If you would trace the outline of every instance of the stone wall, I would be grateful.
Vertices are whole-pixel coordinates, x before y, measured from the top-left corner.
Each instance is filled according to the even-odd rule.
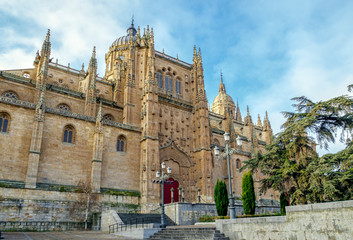
[[[21,226],[20,222],[25,223],[45,222],[51,226],[49,230],[57,227],[56,225],[50,224],[56,222],[84,222],[84,212],[75,212],[71,211],[77,201],[82,197],[81,193],[53,191],[48,191],[36,189],[26,189],[4,188],[0,188],[0,222],[5,222],[8,226],[15,227],[13,223],[18,222]],[[129,196],[103,194],[99,194],[99,196],[96,207],[92,212],[100,212],[104,209],[110,209],[121,212],[140,212],[139,201],[139,197]],[[65,229],[66,225],[61,227]]]
[[[353,217],[353,200],[348,201],[336,202],[313,204],[293,206],[286,207],[287,216],[236,219],[228,220],[216,220],[216,228],[226,235],[232,240],[263,239],[300,240],[309,239],[331,240],[348,239],[352,239],[353,233],[352,221]]]
[[[184,203],[178,202],[180,203],[172,203],[165,205],[165,211],[166,215],[178,225],[192,225],[199,221],[200,217],[205,215],[212,216],[218,216],[215,204],[201,203]],[[281,211],[277,203],[278,202],[272,202],[276,205],[258,205],[256,208],[256,214],[269,213],[275,213]],[[236,215],[242,215],[243,213],[242,201],[237,200],[235,201]]]

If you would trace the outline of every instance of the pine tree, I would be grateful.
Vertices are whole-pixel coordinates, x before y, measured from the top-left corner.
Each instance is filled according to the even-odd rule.
[[[253,178],[251,172],[247,172],[243,175],[242,184],[242,197],[244,213],[247,214],[254,214],[255,212],[255,207],[256,209],[255,202],[256,198],[255,195]]]
[[[214,193],[214,199],[216,204],[217,214],[220,216],[226,216],[227,214],[229,201],[228,198],[228,194],[225,182],[217,179],[217,182],[215,186]]]

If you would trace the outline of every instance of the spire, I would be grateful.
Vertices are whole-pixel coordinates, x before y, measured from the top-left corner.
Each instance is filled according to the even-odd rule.
[[[268,118],[268,114],[266,110],[264,121],[264,127],[263,125],[265,131],[266,130],[270,130],[271,129],[271,125],[269,119]]]
[[[244,120],[245,125],[246,124],[248,124],[252,123],[252,118],[251,118],[249,110],[249,106],[247,106],[247,115]]]
[[[258,117],[257,126],[262,128],[262,122],[261,124],[260,114],[258,114]]]
[[[223,92],[226,93],[225,86],[223,82],[223,75],[221,71],[221,82],[219,88],[219,92]]]
[[[49,28],[45,39],[42,46],[40,58],[38,55],[36,58],[35,63],[38,58],[37,76],[36,79],[36,87],[37,89],[41,89],[43,85],[46,85],[47,76],[51,50],[50,35],[50,31]]]
[[[197,63],[197,56],[196,45],[194,45],[193,59],[193,62],[194,64]]]
[[[50,36],[50,30],[49,28],[45,39],[43,43],[41,53],[42,57],[46,55],[47,55],[49,58],[51,49]]]
[[[199,47],[198,61],[198,62],[202,64],[201,50]]]
[[[239,106],[238,101],[237,100],[237,105],[236,109],[237,107],[236,114],[236,119],[238,122],[242,122],[242,118]]]

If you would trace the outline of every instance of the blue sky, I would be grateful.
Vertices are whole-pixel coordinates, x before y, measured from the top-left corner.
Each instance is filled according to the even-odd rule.
[[[0,69],[8,69],[32,67],[36,50],[40,48],[48,28],[51,28],[52,44],[52,57],[59,59],[59,63],[80,69],[83,61],[87,67],[93,46],[97,46],[97,56],[100,76],[104,75],[104,55],[113,41],[117,38],[124,35],[131,21],[131,15],[135,15],[135,25],[139,25],[143,28],[148,25],[154,28],[156,49],[185,61],[191,63],[194,45],[201,48],[204,65],[204,74],[207,94],[210,105],[218,92],[220,73],[222,70],[227,92],[235,101],[239,101],[243,116],[246,114],[246,106],[249,105],[253,121],[257,120],[258,113],[262,120],[267,109],[274,131],[278,132],[284,120],[280,111],[292,110],[290,98],[303,95],[317,101],[344,94],[348,94],[346,86],[353,83],[353,1],[338,0],[314,1],[303,0],[289,1],[277,0],[267,1],[263,0],[209,1],[160,0],[150,1],[126,0],[114,1],[87,1],[67,0],[38,1],[18,0],[14,1],[0,0]],[[335,144],[330,147],[329,151],[334,152],[342,148],[343,144]]]

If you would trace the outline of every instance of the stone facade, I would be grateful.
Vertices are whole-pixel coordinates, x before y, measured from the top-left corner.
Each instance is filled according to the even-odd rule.
[[[234,189],[236,196],[240,196],[242,173],[238,171],[243,161],[248,159],[267,145],[272,135],[270,123],[266,114],[265,120],[254,124],[248,110],[246,118],[242,118],[239,108],[227,94],[221,77],[220,92],[209,111],[204,84],[201,51],[194,48],[193,62],[190,64],[155,50],[153,29],[146,28],[143,34],[131,23],[126,35],[113,42],[105,56],[106,71],[104,77],[97,77],[97,64],[95,47],[88,67],[77,70],[52,61],[51,54],[50,32],[46,36],[41,51],[35,55],[34,68],[0,71],[0,117],[7,120],[5,131],[3,124],[0,134],[0,158],[2,165],[0,172],[0,181],[8,187],[16,187],[30,189],[42,189],[46,185],[67,186],[76,186],[80,182],[89,183],[94,192],[121,191],[139,192],[142,211],[149,212],[158,206],[160,199],[160,186],[151,182],[163,161],[172,168],[171,176],[185,191],[185,200],[191,202],[197,200],[197,190],[201,188],[201,199],[206,202],[212,202],[214,185],[218,179],[227,179],[227,166],[225,161],[214,156],[212,149],[215,145],[224,146],[223,134],[228,131],[231,135],[230,146],[240,151],[231,157]],[[278,194],[268,190],[267,195],[260,196],[257,189],[257,198],[278,199]],[[243,141],[242,147],[237,146],[235,139],[239,135]],[[255,182],[261,179],[261,173],[255,173]]]
[[[172,203],[165,206],[165,214],[171,219],[178,225],[193,225],[198,222],[200,217],[207,215],[208,216],[218,216],[216,206],[215,204],[205,203],[183,203],[180,202],[176,203]],[[280,213],[280,207],[277,201],[272,203],[273,204],[256,203],[256,209],[255,214],[265,214],[263,213],[269,214]],[[242,201],[238,200],[235,203],[235,207],[236,215],[242,215],[244,214]]]
[[[216,220],[216,228],[232,240],[272,239],[295,240],[317,239],[326,240],[345,240],[352,239],[353,233],[352,223],[353,215],[353,200],[348,201],[324,203],[292,206],[286,207],[287,216],[252,218],[238,219],[222,220]]]

